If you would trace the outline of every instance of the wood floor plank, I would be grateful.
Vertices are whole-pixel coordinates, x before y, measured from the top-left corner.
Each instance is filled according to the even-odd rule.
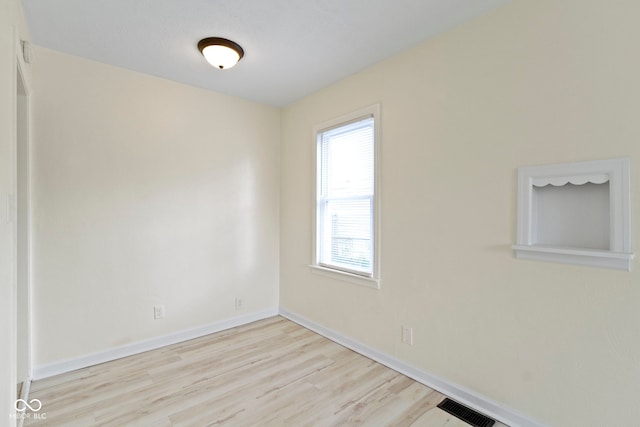
[[[392,370],[331,341],[286,319],[278,316],[156,350],[34,382],[31,388],[30,399],[36,398],[42,401],[46,419],[25,420],[24,426],[259,426],[332,427],[337,426],[456,427],[463,425],[443,416],[435,406],[443,399],[443,395]]]
[[[439,409],[435,409],[427,412],[414,422],[410,427],[469,427],[469,424],[468,424],[448,413]]]

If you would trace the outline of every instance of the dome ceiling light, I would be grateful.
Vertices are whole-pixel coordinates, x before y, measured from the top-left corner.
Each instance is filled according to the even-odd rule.
[[[200,40],[198,43],[198,48],[208,62],[213,66],[220,69],[227,69],[233,67],[244,55],[244,51],[240,45],[228,39],[216,37],[210,37]]]

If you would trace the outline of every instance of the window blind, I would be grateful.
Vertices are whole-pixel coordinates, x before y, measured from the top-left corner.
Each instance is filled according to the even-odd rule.
[[[322,266],[371,277],[373,273],[374,229],[374,123],[373,116],[322,131],[318,134],[317,225],[317,263]]]

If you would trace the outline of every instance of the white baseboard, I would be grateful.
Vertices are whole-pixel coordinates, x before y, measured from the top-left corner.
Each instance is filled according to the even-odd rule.
[[[72,359],[35,367],[33,371],[33,380],[37,380],[106,362],[129,356],[196,338],[278,315],[278,308],[266,310],[247,314],[224,320],[207,325],[162,336],[118,347]]]
[[[459,402],[511,427],[549,427],[544,424],[502,404],[438,376],[422,370],[314,322],[302,316],[282,308],[273,308],[228,319],[207,325],[162,336],[91,354],[34,368],[32,379],[37,380],[129,356],[196,338],[278,315],[278,314],[354,351],[380,363],[438,391]]]
[[[291,312],[281,307],[279,311],[280,315],[333,341],[388,367],[405,375],[425,385],[446,395],[452,399],[500,422],[512,427],[549,427],[529,417],[515,410],[466,388],[438,376],[417,368],[391,356],[370,347],[335,331],[318,324],[300,315]]]

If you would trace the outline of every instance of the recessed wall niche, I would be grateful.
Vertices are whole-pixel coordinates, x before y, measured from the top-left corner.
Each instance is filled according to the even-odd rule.
[[[513,246],[517,258],[585,265],[626,270],[630,271],[633,255],[631,245],[630,222],[630,160],[625,158],[607,160],[525,167],[518,168],[518,235],[517,244]]]

